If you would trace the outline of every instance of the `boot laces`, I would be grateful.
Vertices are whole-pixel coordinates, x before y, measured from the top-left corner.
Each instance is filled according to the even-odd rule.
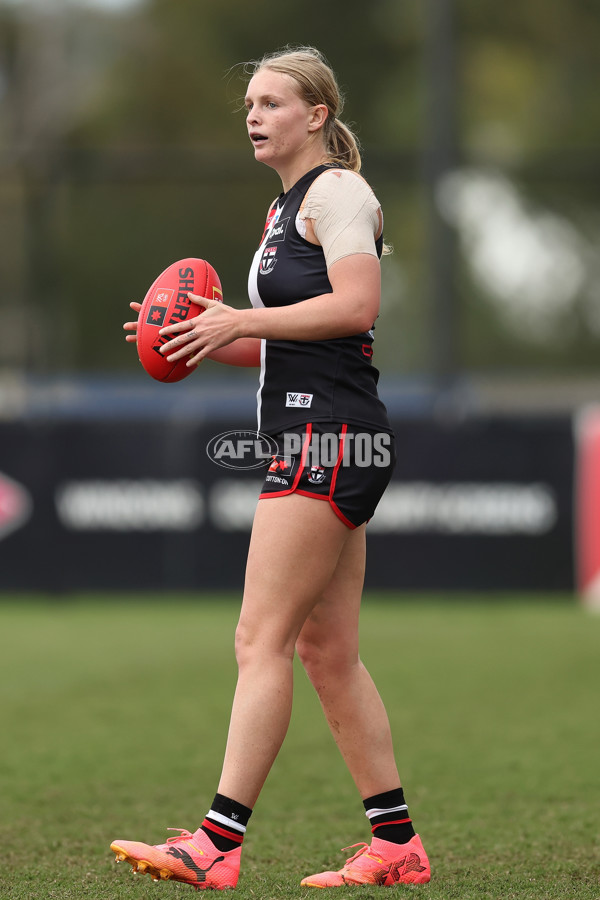
[[[181,833],[176,836],[172,836],[168,837],[166,843],[171,844],[179,841],[185,839],[193,838],[193,834],[186,829],[169,827],[168,826],[167,830],[174,831],[178,831]]]
[[[365,853],[369,849],[369,845],[363,842],[359,842],[348,846],[342,849],[342,853],[355,847],[361,847],[353,856],[346,860],[346,865],[348,865],[354,861],[358,857]]]

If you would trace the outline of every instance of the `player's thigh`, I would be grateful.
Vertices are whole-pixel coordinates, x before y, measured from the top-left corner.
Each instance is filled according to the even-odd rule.
[[[249,549],[243,600],[238,631],[238,640],[260,646],[264,650],[284,650],[292,654],[295,641],[304,621],[331,581],[344,547],[352,532],[335,514],[328,503],[296,494],[260,500],[257,506]]]
[[[304,663],[310,665],[316,661],[330,665],[353,665],[358,659],[358,647],[359,619],[365,571],[366,554],[365,525],[351,533],[341,552],[335,569],[320,598],[308,615],[304,623],[297,642],[298,653]]]

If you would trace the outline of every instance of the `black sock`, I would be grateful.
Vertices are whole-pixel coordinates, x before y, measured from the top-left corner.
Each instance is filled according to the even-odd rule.
[[[366,814],[370,821],[373,835],[384,840],[400,844],[408,842],[415,834],[404,797],[403,789],[399,788],[376,795],[363,800]]]
[[[208,836],[219,851],[228,851],[240,846],[243,841],[248,821],[252,813],[252,810],[223,795],[217,793],[210,809],[200,827]]]

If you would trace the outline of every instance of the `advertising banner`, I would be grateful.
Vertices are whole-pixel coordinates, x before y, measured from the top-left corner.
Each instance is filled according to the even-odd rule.
[[[241,589],[252,518],[260,489],[270,467],[283,465],[275,447],[250,428],[225,431],[222,423],[95,421],[17,422],[0,424],[0,590],[63,592],[86,590],[164,590]],[[573,540],[573,484],[574,444],[570,417],[524,418],[471,418],[451,423],[423,420],[394,421],[399,455],[394,477],[368,528],[367,587],[421,590],[571,590],[574,585]]]
[[[576,548],[577,586],[584,603],[591,608],[600,609],[600,406],[593,406],[582,410],[576,419],[575,428],[577,450],[575,502],[576,512]]]

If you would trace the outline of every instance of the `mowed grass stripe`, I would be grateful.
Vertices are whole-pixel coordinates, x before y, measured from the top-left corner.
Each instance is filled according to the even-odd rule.
[[[239,603],[233,596],[151,597],[77,597],[65,602],[22,596],[0,602],[2,733],[0,759],[1,830],[4,850],[0,886],[1,898],[109,898],[193,896],[187,886],[153,883],[113,864],[107,844],[117,837],[163,842],[167,826],[196,827],[212,799],[220,770],[235,675],[233,636]],[[362,652],[388,707],[409,807],[431,857],[435,877],[429,886],[393,889],[398,893],[437,898],[599,899],[600,819],[598,792],[600,622],[569,597],[442,598],[384,594],[366,596],[362,618]],[[317,701],[302,671],[298,668],[293,719],[287,739],[255,811],[245,844],[243,872],[235,895],[240,898],[305,897],[315,893],[297,886],[302,875],[344,863],[340,848],[370,837],[360,801],[327,730]],[[363,888],[341,892],[345,896],[375,897],[382,889]],[[343,895],[334,890],[319,892],[322,897]]]

